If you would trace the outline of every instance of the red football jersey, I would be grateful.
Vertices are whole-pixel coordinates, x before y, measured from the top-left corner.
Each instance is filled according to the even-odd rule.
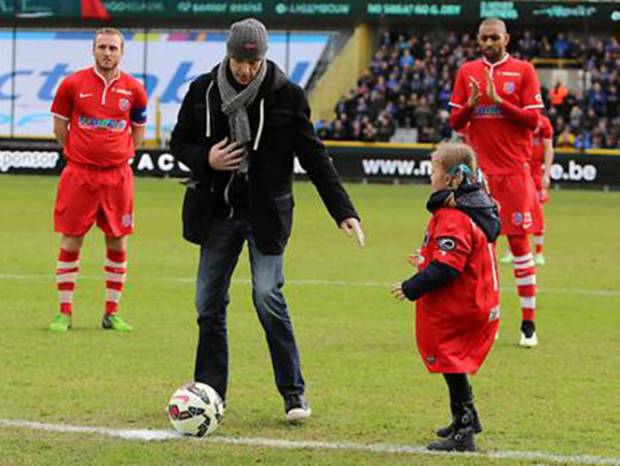
[[[499,320],[499,277],[496,261],[495,244],[489,242],[481,229],[463,212],[454,208],[441,208],[435,211],[429,223],[421,251],[423,259],[419,270],[424,270],[431,261],[437,261],[458,270],[460,274],[445,286],[423,295],[416,303],[416,334],[419,351],[428,370],[432,372],[455,373],[475,373],[484,360],[493,343]]]
[[[545,115],[540,115],[538,127],[536,129],[532,134],[532,161],[537,164],[542,164],[544,161],[544,154],[545,150],[543,142],[544,139],[552,139],[553,135],[553,128],[549,119]]]
[[[529,62],[518,60],[508,56],[492,65],[483,58],[465,63],[458,71],[450,103],[452,107],[461,108],[465,106],[471,93],[469,82],[471,78],[477,81],[480,89],[481,96],[479,104],[474,108],[469,124],[468,141],[477,152],[480,167],[488,174],[508,174],[523,170],[524,166],[531,159],[531,131],[507,118],[498,105],[489,98],[486,92],[488,70],[491,70],[497,93],[503,100],[523,109],[538,109],[543,107],[539,81],[533,66]]]
[[[108,83],[102,75],[97,72],[96,68],[92,67],[74,73],[63,80],[59,87],[54,99],[51,110],[53,115],[69,121],[69,129],[64,154],[68,160],[83,164],[95,165],[103,167],[112,166],[127,162],[134,154],[133,136],[130,129],[131,124],[146,125],[147,95],[142,85],[134,78],[123,72],[119,72],[118,76]]]

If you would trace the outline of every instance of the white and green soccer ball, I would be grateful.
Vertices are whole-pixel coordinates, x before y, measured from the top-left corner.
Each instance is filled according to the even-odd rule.
[[[167,408],[168,417],[175,429],[181,434],[199,437],[203,437],[212,433],[219,425],[222,419],[224,411],[224,405],[222,400],[218,393],[210,386],[206,384],[196,382],[183,385],[173,393]]]

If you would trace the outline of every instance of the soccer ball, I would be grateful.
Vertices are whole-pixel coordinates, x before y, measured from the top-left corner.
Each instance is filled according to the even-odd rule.
[[[206,384],[197,382],[183,385],[173,393],[167,408],[168,417],[175,429],[181,434],[202,437],[212,433],[219,425],[222,419],[224,411],[224,405],[222,399],[212,387]]]

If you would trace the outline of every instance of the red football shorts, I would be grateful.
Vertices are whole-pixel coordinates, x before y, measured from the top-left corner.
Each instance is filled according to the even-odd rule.
[[[96,221],[97,225],[108,237],[120,237],[133,233],[133,174],[129,164],[123,164],[117,168],[105,169],[98,169],[75,164],[70,162],[63,171],[59,180],[54,215],[55,231],[72,236],[84,236]]]
[[[501,223],[501,234],[506,235],[522,235],[534,232],[534,217],[536,210],[537,203],[534,183],[529,170],[518,173],[507,175],[487,175],[487,180],[491,194],[495,200],[499,203]]]

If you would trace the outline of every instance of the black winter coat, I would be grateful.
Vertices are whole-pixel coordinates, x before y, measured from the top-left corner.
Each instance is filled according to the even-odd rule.
[[[267,61],[268,70],[258,95],[248,110],[252,136],[248,173],[249,219],[258,248],[265,254],[281,254],[290,235],[294,202],[292,192],[294,157],[298,157],[300,164],[316,187],[330,214],[338,224],[347,217],[359,218],[322,143],[318,138],[310,119],[310,110],[302,88],[289,81],[281,70],[271,61]],[[212,170],[208,163],[208,154],[211,146],[230,135],[227,117],[221,111],[221,99],[217,85],[217,65],[210,73],[204,74],[192,82],[182,104],[170,143],[171,153],[191,169],[192,179],[187,188],[183,205],[183,237],[192,243],[203,244],[208,236],[217,194],[223,191],[233,172]]]

